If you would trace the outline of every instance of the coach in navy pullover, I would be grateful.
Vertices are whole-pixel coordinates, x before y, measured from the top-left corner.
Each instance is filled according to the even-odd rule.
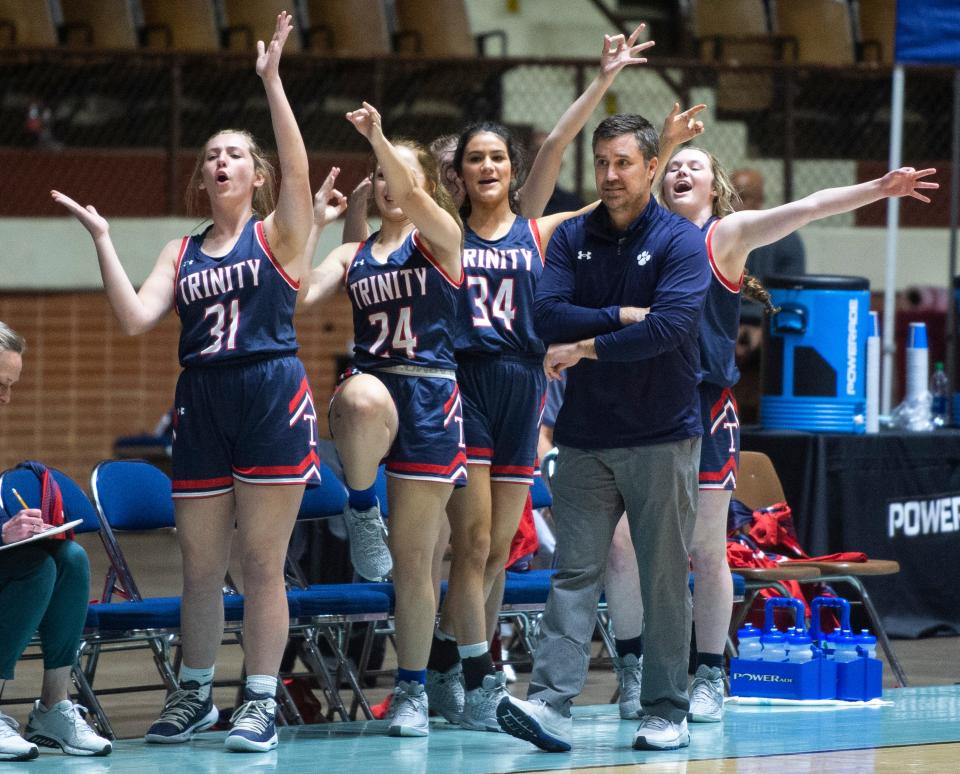
[[[623,230],[617,229],[604,202],[590,213],[566,221],[557,228],[549,245],[546,266],[537,288],[535,307],[535,331],[548,344],[578,342],[576,354],[583,358],[570,370],[563,406],[556,421],[555,442],[582,449],[629,447],[677,440],[701,434],[697,388],[700,378],[698,327],[710,275],[702,234],[693,224],[661,207],[650,194],[642,212]],[[637,317],[638,308],[650,308],[641,321],[629,322]],[[554,347],[547,359],[562,348]]]
[[[553,379],[570,369],[564,402],[557,419],[554,439],[560,448],[552,481],[557,532],[556,568],[543,618],[526,700],[507,696],[496,707],[500,728],[549,752],[572,749],[571,701],[581,692],[588,668],[596,613],[614,532],[625,513],[632,538],[644,607],[643,669],[634,749],[670,750],[688,746],[687,652],[691,634],[692,604],[688,588],[689,546],[696,517],[701,435],[697,386],[700,379],[698,324],[711,276],[701,232],[691,223],[661,208],[650,195],[660,153],[657,133],[646,119],[635,115],[615,115],[602,120],[593,134],[594,167],[601,204],[592,212],[566,221],[555,230],[535,299],[535,330],[549,345],[544,368]]]

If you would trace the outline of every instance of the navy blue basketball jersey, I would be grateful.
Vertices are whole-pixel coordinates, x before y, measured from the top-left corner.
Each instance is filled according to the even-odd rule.
[[[184,237],[176,265],[174,292],[176,309],[181,321],[179,359],[182,366],[209,365],[245,358],[296,353],[297,343],[292,321],[299,283],[289,277],[272,253],[266,240],[261,221],[254,215],[246,224],[234,247],[224,256],[215,258],[202,253],[201,246],[209,228],[199,235]]]
[[[517,216],[507,234],[497,240],[483,240],[470,227],[465,227],[463,263],[466,280],[460,295],[460,314],[455,347],[458,352],[527,354],[542,357],[546,348],[534,332],[533,317],[534,294],[544,266],[544,257],[536,222]]]
[[[714,215],[701,227],[705,235],[707,253],[712,275],[702,315],[699,337],[702,375],[703,381],[722,387],[732,387],[740,379],[735,360],[735,348],[739,327],[742,275],[735,284],[723,276],[713,257],[712,238],[715,226],[720,220]]]
[[[360,245],[346,273],[345,282],[353,308],[355,365],[361,369],[403,365],[453,370],[456,366],[453,351],[453,333],[457,311],[457,296],[463,278],[451,278],[430,254],[415,229],[383,264],[374,257],[371,250],[379,233],[372,235]]]

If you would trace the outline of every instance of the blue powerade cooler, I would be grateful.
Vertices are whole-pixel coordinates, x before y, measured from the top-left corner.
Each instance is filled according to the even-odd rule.
[[[798,276],[768,276],[763,281],[780,313],[768,317],[765,325],[761,377],[760,421],[764,428],[849,433],[865,433],[866,344],[869,333],[869,280],[861,277],[826,275]]]

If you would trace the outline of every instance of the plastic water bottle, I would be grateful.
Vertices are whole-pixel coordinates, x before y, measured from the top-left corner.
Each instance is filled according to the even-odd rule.
[[[834,660],[839,663],[850,662],[854,661],[860,657],[857,646],[858,640],[851,631],[845,630],[836,640],[834,645],[835,647]]]
[[[764,633],[761,638],[763,649],[761,657],[763,661],[780,662],[785,661],[787,657],[786,640],[786,635],[777,630]]]
[[[809,635],[803,629],[796,629],[787,637],[788,657],[788,661],[795,663],[804,663],[813,659],[812,641]]]
[[[949,424],[949,381],[942,362],[937,362],[930,380],[929,390],[932,396],[931,407],[931,420],[935,428],[943,427]]]
[[[875,659],[877,656],[877,638],[866,629],[863,629],[857,639],[857,648],[861,656]]]
[[[738,631],[738,655],[741,660],[761,660],[763,647],[761,643],[761,631],[751,624],[747,624]]]

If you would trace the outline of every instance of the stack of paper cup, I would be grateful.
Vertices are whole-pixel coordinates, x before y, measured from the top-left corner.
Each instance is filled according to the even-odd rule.
[[[921,322],[909,323],[909,331],[906,355],[906,400],[916,399],[928,391],[929,369],[929,358],[926,325]]]
[[[870,330],[867,341],[866,372],[866,433],[875,433],[879,432],[880,373],[881,351],[881,343],[879,327],[879,312],[870,311]]]

